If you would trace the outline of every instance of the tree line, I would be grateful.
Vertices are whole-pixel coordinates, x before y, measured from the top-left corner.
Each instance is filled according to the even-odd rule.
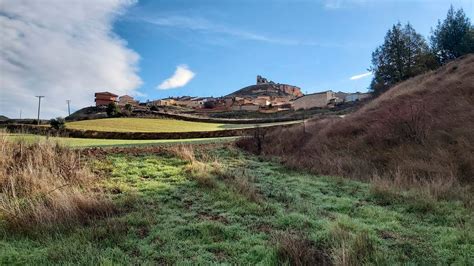
[[[372,65],[369,70],[373,72],[374,76],[370,85],[370,91],[375,95],[379,95],[388,89],[394,84],[430,70],[434,69],[452,60],[468,53],[474,53],[474,27],[462,9],[455,10],[452,5],[447,13],[447,17],[442,21],[439,20],[435,28],[433,29],[428,43],[423,36],[416,32],[410,23],[403,25],[399,22],[391,27],[385,36],[384,43],[375,50],[372,54]]]

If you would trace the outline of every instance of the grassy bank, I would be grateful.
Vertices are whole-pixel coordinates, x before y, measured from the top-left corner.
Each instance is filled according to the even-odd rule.
[[[66,146],[73,147],[91,147],[124,146],[140,146],[161,145],[184,144],[201,144],[212,143],[227,142],[235,140],[236,137],[208,138],[186,139],[169,140],[165,139],[161,140],[132,140],[110,139],[75,138],[59,137],[48,137],[30,134],[9,134],[5,137],[13,141],[24,141],[29,143],[33,143],[39,141],[44,141],[48,139]]]
[[[288,262],[292,264],[313,264],[332,263],[348,265],[371,264],[469,264],[474,258],[472,213],[458,201],[427,201],[422,197],[406,193],[399,194],[376,189],[365,183],[324,176],[317,176],[290,170],[276,163],[265,162],[230,147],[216,147],[195,153],[190,148],[181,148],[159,154],[137,155],[136,151],[126,154],[110,154],[93,162],[93,170],[103,176],[101,185],[119,210],[112,216],[103,218],[63,231],[53,233],[45,232],[38,236],[27,236],[0,229],[0,264],[22,263],[39,264],[152,264],[198,263],[257,264],[273,265]]]

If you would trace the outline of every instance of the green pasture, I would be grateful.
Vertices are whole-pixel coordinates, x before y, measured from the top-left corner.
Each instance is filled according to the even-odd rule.
[[[49,140],[58,142],[60,144],[72,147],[95,147],[118,146],[137,146],[158,145],[181,144],[196,144],[213,143],[231,141],[235,140],[237,137],[208,138],[180,139],[145,140],[134,140],[112,139],[103,139],[81,138],[53,137],[49,137],[30,134],[7,134],[6,138],[13,141],[24,141],[32,143],[32,142]]]
[[[180,120],[147,118],[109,118],[105,119],[87,120],[66,123],[66,127],[71,129],[82,130],[104,131],[111,132],[188,132],[211,131],[244,128],[250,128],[258,126],[265,126],[280,125],[294,123],[298,123],[299,121],[286,122],[280,123],[252,124],[225,124],[219,123],[193,122]]]
[[[474,260],[474,237],[472,227],[472,212],[460,202],[452,201],[431,202],[415,195],[382,195],[373,191],[369,184],[335,177],[318,176],[290,170],[275,162],[267,162],[234,149],[226,147],[200,153],[209,172],[212,182],[202,182],[202,175],[190,175],[189,163],[172,155],[161,154],[137,156],[118,154],[93,162],[93,167],[103,174],[103,186],[120,210],[116,214],[65,230],[49,231],[28,235],[6,231],[0,222],[0,265],[7,265],[209,265],[298,265],[293,259],[298,258],[305,259],[301,265],[317,265],[325,260],[338,265],[345,261],[349,265],[471,265]]]

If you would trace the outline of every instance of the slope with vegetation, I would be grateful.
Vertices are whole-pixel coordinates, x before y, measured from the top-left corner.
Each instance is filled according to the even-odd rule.
[[[460,199],[472,207],[472,184],[474,173],[474,103],[474,55],[468,55],[437,70],[410,79],[395,86],[356,112],[341,119],[327,119],[311,121],[302,126],[278,130],[266,136],[262,134],[240,141],[240,146],[268,156],[278,156],[286,165],[300,169],[308,169],[315,173],[351,177],[364,180],[372,180],[380,185],[380,189],[390,190],[400,188],[419,189],[420,195],[434,199]]]
[[[86,198],[94,199],[89,191],[103,192],[109,200],[100,204],[86,205],[89,209],[79,208],[67,209],[67,216],[72,218],[86,210],[88,215],[75,220],[55,220],[52,227],[40,227],[49,213],[62,209],[63,204],[47,204],[50,197],[42,198],[43,192],[34,189],[34,183],[25,183],[22,194],[15,198],[5,194],[13,203],[24,199],[36,199],[47,212],[38,212],[36,220],[29,220],[27,216],[17,217],[1,209],[0,240],[0,264],[263,264],[267,265],[288,264],[295,265],[426,264],[465,264],[472,260],[473,240],[468,210],[459,204],[450,202],[434,205],[422,198],[410,197],[388,205],[378,192],[365,183],[324,176],[317,176],[289,170],[276,163],[262,162],[259,158],[245,154],[231,146],[213,146],[193,149],[187,145],[174,148],[123,149],[82,151],[83,155],[94,156],[84,167],[100,178],[84,188],[96,188],[84,191]],[[49,186],[58,193],[51,194],[59,201],[74,202],[76,193],[66,193],[71,189],[56,182]],[[47,164],[49,170],[59,165],[63,170],[78,163],[73,160],[58,159]],[[62,155],[62,150],[40,150],[39,153]],[[16,224],[22,224],[26,230],[19,230]]]

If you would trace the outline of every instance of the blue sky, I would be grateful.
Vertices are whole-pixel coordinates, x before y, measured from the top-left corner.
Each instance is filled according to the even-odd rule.
[[[222,96],[255,82],[257,74],[277,82],[299,86],[306,93],[330,90],[352,92],[366,90],[372,77],[367,74],[373,50],[383,42],[384,35],[393,24],[410,22],[418,32],[427,37],[439,19],[444,19],[451,3],[456,8],[462,7],[472,20],[474,12],[474,0],[285,0],[77,0],[73,1],[55,0],[39,0],[0,1],[0,116],[34,118],[37,114],[37,95],[44,95],[41,108],[41,118],[48,118],[67,115],[67,100],[71,100],[71,111],[94,105],[94,92],[110,91],[120,95],[130,94],[142,101],[180,95],[203,96]]]
[[[366,73],[370,63],[371,53],[382,41],[387,30],[397,22],[410,22],[418,32],[427,37],[438,19],[445,17],[450,4],[457,8],[461,6],[472,19],[474,1],[404,1],[294,1],[206,0],[202,1],[170,0],[159,1],[143,0],[127,10],[114,25],[114,32],[128,42],[128,47],[140,54],[139,73],[143,83],[139,90],[142,100],[182,95],[220,96],[254,83],[257,73],[277,82],[300,86],[304,92],[308,93],[330,89],[338,91],[366,91],[372,76],[350,80],[351,77]],[[156,87],[171,76],[179,65],[184,65],[195,74],[184,86],[165,90]]]

